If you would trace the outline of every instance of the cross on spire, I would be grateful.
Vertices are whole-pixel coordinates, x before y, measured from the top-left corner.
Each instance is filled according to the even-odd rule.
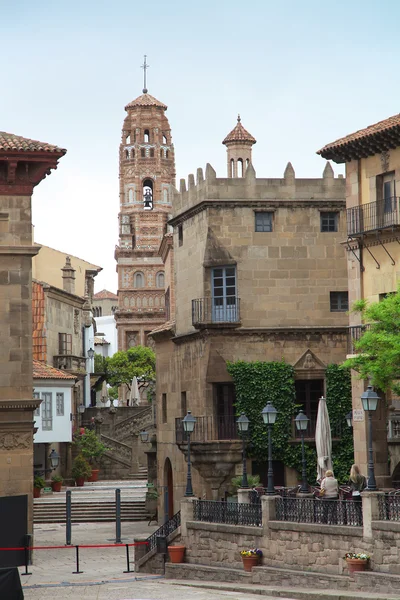
[[[142,66],[140,67],[143,69],[144,73],[144,85],[143,92],[145,95],[148,91],[146,85],[146,78],[147,74],[146,72],[149,67],[150,67],[147,63],[147,55],[144,55],[144,62]]]

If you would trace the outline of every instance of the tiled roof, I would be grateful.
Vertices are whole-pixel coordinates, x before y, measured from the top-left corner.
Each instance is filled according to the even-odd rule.
[[[101,291],[94,294],[93,299],[97,300],[104,299],[113,299],[117,300],[118,298],[119,297],[115,294],[105,289]]]
[[[25,151],[30,152],[35,151],[55,153],[61,153],[65,154],[66,150],[50,144],[26,138],[5,132],[0,132],[0,151]]]
[[[125,110],[138,106],[153,106],[161,108],[166,111],[167,106],[146,92],[125,106]]]
[[[47,361],[47,342],[45,318],[45,296],[43,287],[40,283],[33,281],[32,284],[32,306],[33,328],[32,332],[33,342],[33,358],[39,361]]]
[[[110,343],[106,341],[107,340],[103,337],[95,336],[94,339],[94,344],[97,345],[110,345]]]
[[[353,158],[357,158],[365,156],[369,156],[381,151],[396,147],[400,145],[400,114],[398,114],[350,134],[324,146],[317,153],[325,158],[334,160],[337,162],[344,162]]]
[[[175,328],[176,324],[175,321],[168,321],[155,328],[150,332],[150,335],[163,332],[170,331],[175,334]]]
[[[237,124],[233,130],[226,136],[222,143],[225,144],[232,142],[247,142],[252,144],[256,143],[256,139],[242,126],[241,121],[240,115],[238,115]]]
[[[42,362],[33,359],[33,379],[54,379],[73,380],[77,379],[73,375],[55,368]]]

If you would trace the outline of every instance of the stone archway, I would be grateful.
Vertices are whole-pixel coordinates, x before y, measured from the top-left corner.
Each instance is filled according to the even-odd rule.
[[[174,514],[174,509],[173,486],[173,472],[171,462],[168,456],[165,460],[164,467],[164,514],[171,518]]]

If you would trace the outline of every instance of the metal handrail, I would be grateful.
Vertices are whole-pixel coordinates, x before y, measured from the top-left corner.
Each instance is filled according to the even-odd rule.
[[[390,198],[385,198],[381,200],[353,207],[347,209],[347,232],[349,236],[356,236],[364,234],[368,232],[376,231],[400,225],[399,197],[392,197]]]

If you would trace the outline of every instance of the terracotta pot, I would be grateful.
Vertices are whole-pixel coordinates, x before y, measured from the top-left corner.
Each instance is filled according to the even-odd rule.
[[[53,492],[61,492],[62,484],[62,482],[57,482],[53,481],[51,484],[51,485]]]
[[[35,498],[39,498],[41,495],[41,488],[35,488],[34,486],[33,491],[33,497]]]
[[[86,480],[89,482],[97,482],[98,480],[99,469],[92,469],[92,473],[90,477]]]
[[[251,572],[253,567],[258,566],[260,562],[260,557],[258,556],[242,556],[243,565],[246,572]]]
[[[368,564],[368,560],[356,559],[352,559],[346,558],[346,561],[349,573],[351,575],[355,572],[365,571],[367,568]]]
[[[85,478],[83,477],[78,477],[80,478],[76,478],[75,483],[76,481],[76,486],[80,487],[84,486],[84,484]]]
[[[186,547],[182,545],[176,545],[172,546],[168,546],[168,550],[171,563],[180,563],[184,562],[184,556]]]

